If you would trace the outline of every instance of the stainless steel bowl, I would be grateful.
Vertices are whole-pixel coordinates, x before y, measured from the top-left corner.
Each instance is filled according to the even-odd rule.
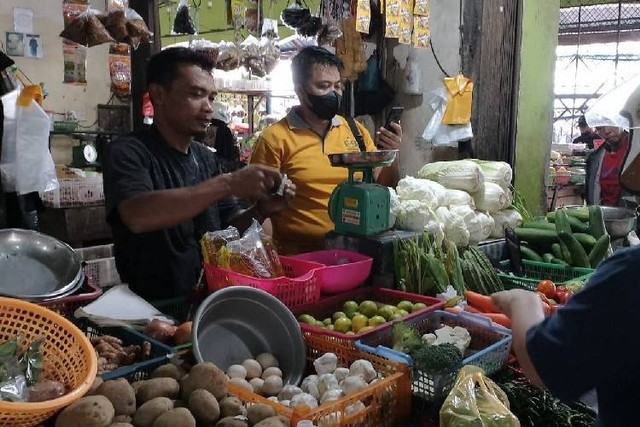
[[[70,246],[50,236],[32,230],[16,229],[2,229],[0,233],[0,295],[33,301],[47,300],[63,297],[77,290],[85,279],[80,258]]]
[[[233,286],[216,292],[208,297],[197,310],[193,323],[193,352],[197,362],[212,362],[225,372],[230,365],[242,363],[245,359],[252,358],[263,352],[268,352],[274,355],[278,360],[285,384],[297,384],[301,381],[306,363],[306,352],[303,337],[297,320],[284,304],[266,292],[249,287]]]
[[[610,235],[612,239],[622,238],[628,235],[631,231],[636,230],[637,224],[637,218],[635,210],[621,207],[615,207],[603,206],[601,207],[606,230]]]
[[[389,166],[394,162],[399,150],[379,150],[381,151],[365,152],[354,152],[329,154],[329,159],[332,166],[341,166],[345,167],[352,166],[365,166],[378,167]]]

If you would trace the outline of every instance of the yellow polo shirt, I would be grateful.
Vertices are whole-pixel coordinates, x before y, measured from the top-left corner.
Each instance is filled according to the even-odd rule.
[[[348,178],[347,168],[332,167],[328,158],[329,154],[360,151],[358,144],[346,120],[340,116],[336,116],[332,119],[331,126],[324,139],[307,125],[294,107],[285,118],[267,128],[261,135],[256,142],[250,162],[274,167],[287,175],[297,187],[295,198],[291,202],[290,208],[271,218],[273,224],[274,236],[279,252],[284,255],[323,249],[325,234],[335,227],[329,216],[328,209],[329,199],[335,187]],[[375,145],[368,131],[358,123],[358,128],[364,139],[367,151],[376,151]]]

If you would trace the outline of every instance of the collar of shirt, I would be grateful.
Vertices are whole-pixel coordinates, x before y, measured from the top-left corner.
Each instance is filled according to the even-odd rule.
[[[306,123],[298,112],[299,106],[294,106],[296,107],[292,107],[286,117],[287,123],[290,129],[311,129],[309,125]],[[331,126],[334,127],[341,126],[342,122],[336,114],[331,120]]]

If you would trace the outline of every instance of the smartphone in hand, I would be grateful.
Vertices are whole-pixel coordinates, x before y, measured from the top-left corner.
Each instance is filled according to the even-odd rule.
[[[395,130],[391,127],[391,123],[394,122],[395,123],[399,123],[404,110],[404,107],[400,106],[393,106],[390,111],[385,122],[385,123],[384,127],[388,130],[395,133]]]

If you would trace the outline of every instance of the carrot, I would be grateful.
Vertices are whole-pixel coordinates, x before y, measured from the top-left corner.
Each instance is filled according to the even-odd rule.
[[[501,325],[509,329],[511,329],[511,320],[505,314],[499,313],[478,313],[479,316],[482,316],[488,318],[493,322],[497,324]]]
[[[468,304],[472,306],[482,312],[491,313],[500,313],[500,310],[496,308],[492,301],[491,297],[474,292],[470,291],[465,291],[464,294]]]
[[[465,305],[464,307],[464,311],[471,313],[477,314],[478,313],[482,313],[481,311],[470,305]]]
[[[457,314],[461,313],[462,310],[460,308],[456,307],[445,307],[444,309],[445,311],[453,314]]]

